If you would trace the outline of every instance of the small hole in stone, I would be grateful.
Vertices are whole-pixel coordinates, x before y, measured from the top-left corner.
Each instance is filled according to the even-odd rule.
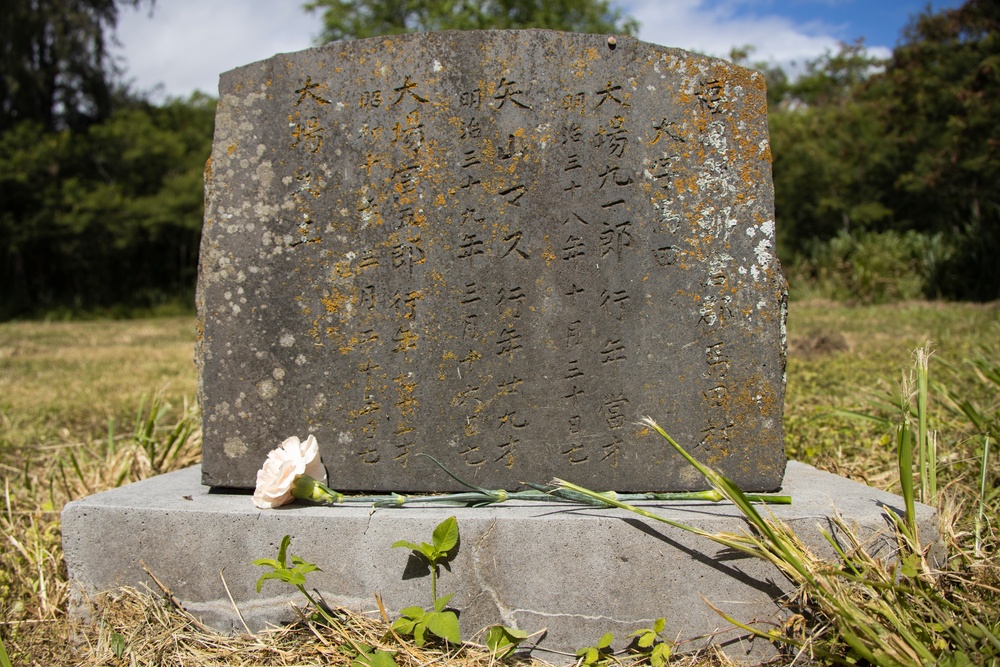
[[[615,50],[617,42],[616,38],[614,36],[610,36],[607,40],[607,43],[610,50]]]

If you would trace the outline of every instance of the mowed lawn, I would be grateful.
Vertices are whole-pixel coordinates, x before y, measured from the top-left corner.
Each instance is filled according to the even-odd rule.
[[[120,427],[130,428],[141,398],[160,392],[173,406],[196,399],[197,372],[193,362],[195,333],[194,317],[114,321],[0,323],[0,447],[46,446],[106,436],[109,418]],[[823,433],[801,423],[832,407],[861,406],[859,388],[891,387],[912,364],[912,350],[931,341],[936,360],[958,364],[982,345],[1000,342],[1000,305],[920,303],[851,307],[829,302],[792,302],[788,322],[788,378],[786,400],[786,429],[791,453],[802,456],[830,454],[849,443],[823,443],[812,440]]]
[[[197,372],[193,362],[195,331],[194,316],[140,320],[67,322],[32,322],[0,324],[0,447],[44,446],[85,440],[106,435],[109,418],[119,425],[129,430],[142,397],[162,392],[169,403],[180,405],[184,399],[196,400]]]

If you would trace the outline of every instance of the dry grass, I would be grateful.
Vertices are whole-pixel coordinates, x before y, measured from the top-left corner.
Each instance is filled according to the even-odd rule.
[[[67,651],[66,584],[59,529],[59,512],[68,500],[195,462],[200,456],[200,434],[184,432],[178,443],[175,427],[197,417],[191,404],[197,377],[192,362],[193,320],[187,317],[126,322],[42,323],[0,324],[0,573],[0,634],[14,664],[83,666],[149,664],[208,665],[349,664],[349,655],[336,648],[345,641],[333,628],[306,624],[252,637],[224,638],[197,628],[183,612],[165,604],[159,595],[123,589],[104,601],[101,623],[80,633],[81,644]],[[937,350],[931,376],[982,407],[992,400],[972,373],[948,371],[939,361],[961,362],[983,344],[1000,340],[1000,311],[994,307],[930,304],[848,308],[828,303],[791,304],[786,425],[789,455],[897,492],[893,446],[885,430],[872,423],[846,420],[829,414],[831,408],[863,408],[863,389],[891,389],[902,369],[911,366],[910,351],[930,338]],[[968,598],[990,610],[991,622],[1000,617],[1000,574],[994,529],[997,516],[999,455],[990,460],[985,532],[977,553],[973,532],[979,497],[979,463],[975,440],[961,418],[939,401],[934,423],[941,429],[939,500],[950,557],[941,578],[943,590],[954,600]],[[470,647],[458,656],[416,649],[393,639],[383,621],[351,616],[343,620],[353,639],[393,649],[400,665],[447,663],[489,664],[490,654]],[[141,398],[161,391],[162,401],[174,407],[162,413],[147,436],[134,424]],[[728,665],[721,656],[703,655],[670,664]],[[125,654],[114,656],[114,634],[124,639]]]

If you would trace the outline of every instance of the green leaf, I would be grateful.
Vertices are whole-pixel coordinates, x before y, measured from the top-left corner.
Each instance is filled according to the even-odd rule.
[[[489,627],[486,633],[484,639],[486,645],[498,660],[507,656],[514,651],[519,643],[528,637],[528,633],[526,631],[499,625]]]
[[[432,566],[436,564],[437,560],[442,556],[434,546],[426,543],[422,543],[418,551]]]
[[[277,560],[282,568],[286,568],[286,555],[287,549],[290,544],[291,536],[286,534],[283,538],[280,544],[279,549],[278,556]]]
[[[256,585],[257,593],[261,592],[262,585],[265,580],[277,580],[290,583],[290,573],[286,570],[276,570],[263,574],[258,580]]]
[[[671,655],[671,648],[669,644],[665,642],[661,642],[655,646],[650,656],[649,660],[652,667],[662,667],[669,659]]]
[[[652,646],[656,638],[656,634],[651,631],[646,631],[642,633],[637,642],[637,645],[641,648],[648,648]]]
[[[602,635],[596,646],[599,649],[608,648],[606,647],[610,646],[614,638],[613,633],[609,632]]]
[[[459,530],[456,517],[451,516],[438,525],[433,532],[433,541],[435,549],[443,556],[447,554],[451,549],[455,547],[459,539]]]
[[[902,560],[901,567],[901,571],[904,576],[908,578],[913,578],[917,576],[921,562],[920,554],[915,553],[911,553]]]
[[[390,548],[397,548],[402,547],[417,551],[420,551],[421,546],[405,540],[399,540],[392,544]]]
[[[453,644],[461,644],[459,624],[457,615],[453,612],[449,611],[427,613],[423,619],[427,629],[435,635]]]
[[[434,605],[435,611],[439,612],[444,610],[447,604],[451,599],[455,595],[452,593],[441,597],[436,600]]]
[[[665,625],[665,617],[660,617],[654,621],[654,625],[653,628],[654,632],[658,634],[663,632]]]
[[[370,667],[397,667],[397,664],[392,654],[383,650],[377,650],[372,657],[369,663]]]
[[[415,619],[404,616],[395,620],[391,626],[394,631],[402,635],[412,636],[414,632],[414,628],[417,622]]]
[[[400,614],[405,617],[411,618],[415,620],[419,620],[423,618],[425,614],[425,610],[421,607],[417,606],[410,606],[401,610]]]
[[[253,561],[252,560],[252,564],[256,566],[269,566],[273,568],[277,569],[281,568],[281,564],[277,560],[268,558],[260,558]]]
[[[121,659],[124,654],[127,647],[125,639],[121,633],[116,632],[111,635],[111,645],[112,651],[116,657],[116,658]]]
[[[425,634],[427,629],[425,624],[422,622],[414,624],[413,633],[414,643],[418,646],[423,646],[426,642]]]

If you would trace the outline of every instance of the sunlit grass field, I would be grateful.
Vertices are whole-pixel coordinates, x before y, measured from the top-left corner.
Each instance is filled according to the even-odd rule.
[[[67,588],[59,534],[59,509],[73,498],[195,462],[199,457],[200,436],[173,428],[179,423],[194,423],[197,374],[193,364],[194,320],[193,316],[124,321],[0,323],[0,488],[4,495],[0,515],[0,635],[14,664],[125,664],[95,635],[72,651],[66,649],[69,627],[65,616]],[[913,351],[931,340],[931,415],[938,431],[939,499],[952,557],[949,565],[972,594],[992,605],[994,620],[1000,610],[989,591],[1000,593],[994,550],[993,523],[997,518],[997,451],[987,463],[984,518],[975,537],[984,439],[961,406],[965,402],[995,426],[1000,420],[1000,386],[983,375],[982,367],[1000,367],[1000,305],[924,303],[850,307],[829,302],[792,302],[789,317],[785,425],[788,456],[899,493],[894,433],[879,422],[843,416],[844,410],[857,410],[895,419],[869,397],[898,391],[899,378],[913,367]],[[206,657],[191,664],[271,664],[278,659],[273,652],[259,662],[232,662]],[[315,664],[302,653],[287,664]],[[311,642],[308,632],[299,642]]]

